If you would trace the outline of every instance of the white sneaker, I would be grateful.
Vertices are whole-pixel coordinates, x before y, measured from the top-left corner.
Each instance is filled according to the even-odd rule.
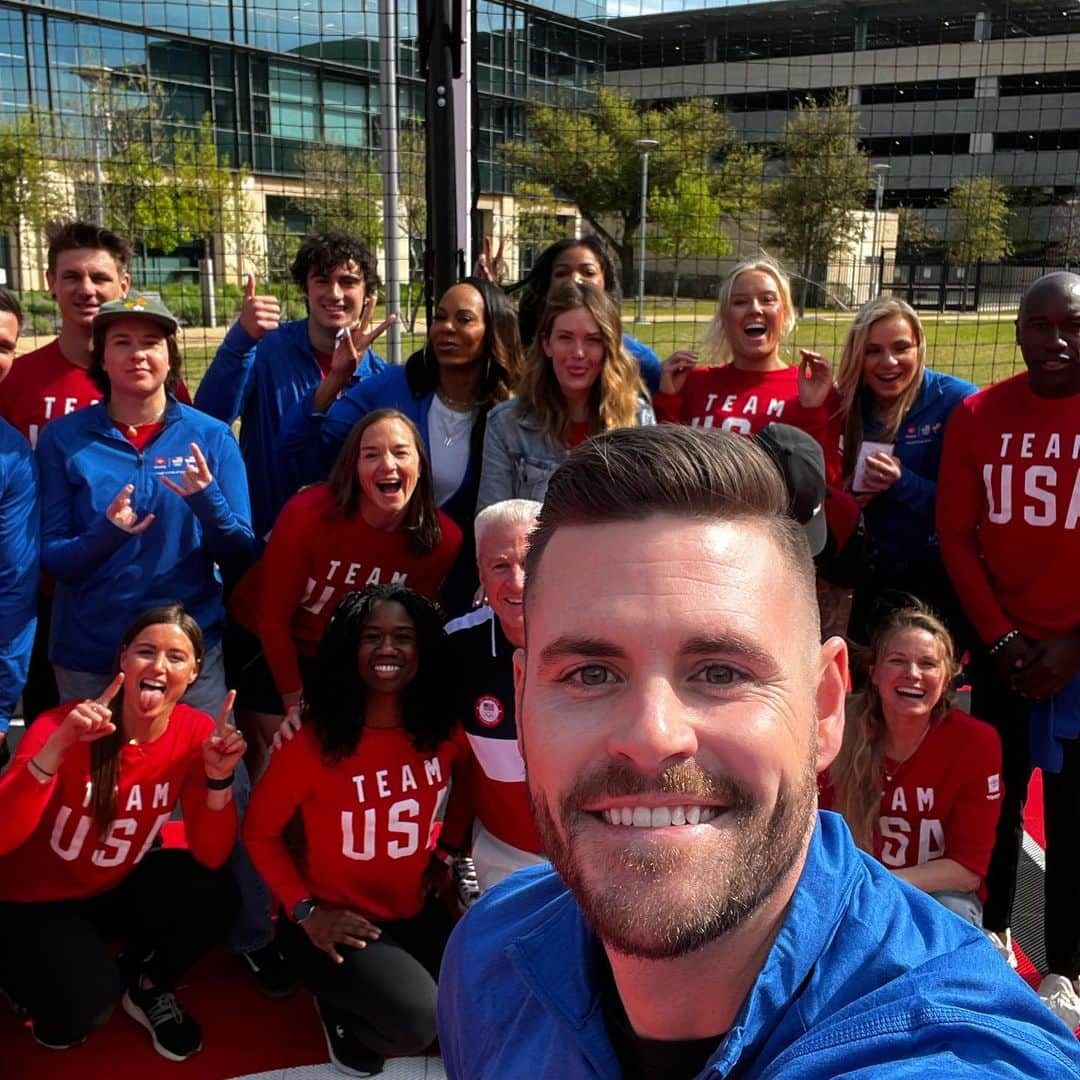
[[[1045,976],[1041,981],[1038,992],[1039,996],[1050,1010],[1063,1021],[1072,1031],[1080,1026],[1080,997],[1077,996],[1076,987],[1071,979],[1063,975],[1051,973]]]
[[[984,931],[990,942],[1012,969],[1017,969],[1018,961],[1013,947],[1010,928],[1006,928],[1001,934],[993,931]]]

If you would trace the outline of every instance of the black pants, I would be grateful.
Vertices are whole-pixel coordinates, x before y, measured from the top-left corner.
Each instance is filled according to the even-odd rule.
[[[981,651],[973,663],[972,714],[993,724],[1002,740],[1004,794],[994,849],[986,879],[988,893],[983,920],[986,929],[1000,932],[1011,925],[1023,831],[1023,814],[1032,768],[1030,756],[1026,702],[1002,680],[992,660]],[[1062,772],[1043,773],[1044,819],[1046,837],[1044,931],[1048,971],[1074,978],[1080,975],[1080,918],[1078,912],[1080,885],[1080,739],[1065,742]]]
[[[342,945],[336,946],[344,961],[339,965],[311,943],[303,929],[290,922],[282,930],[282,944],[306,987],[365,1047],[385,1057],[421,1054],[436,1038],[436,982],[442,954],[453,923],[448,911],[438,902],[430,899],[420,913],[411,919],[381,923],[382,936],[362,949]]]
[[[171,988],[179,977],[205,953],[234,921],[240,900],[228,866],[212,872],[201,865],[185,850],[154,850],[114,889],[96,896],[70,901],[0,903],[0,985],[29,1012],[39,1030],[58,1042],[76,1042],[106,1018],[127,985],[109,942],[122,942],[133,969],[128,977],[143,973],[158,987]]]
[[[52,595],[39,593],[38,601],[37,624],[26,684],[22,693],[23,717],[27,728],[40,713],[54,707],[60,703],[53,668],[48,656],[48,649],[51,623]]]

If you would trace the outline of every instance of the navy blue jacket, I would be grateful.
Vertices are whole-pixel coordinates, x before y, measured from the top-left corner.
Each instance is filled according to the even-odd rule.
[[[36,451],[41,479],[42,526],[41,569],[56,578],[49,659],[76,671],[111,673],[121,634],[137,615],[155,605],[178,600],[199,623],[209,648],[220,641],[225,615],[218,564],[254,557],[247,482],[239,449],[228,425],[170,398],[162,431],[140,453],[113,425],[104,402],[53,421],[41,431]],[[179,483],[189,461],[193,441],[200,447],[214,479],[205,490],[183,498],[166,487],[160,478],[167,476]],[[151,511],[156,517],[146,532],[134,535],[109,522],[104,512],[126,484],[135,485],[131,501],[140,518]]]
[[[779,933],[754,984],[727,1034],[721,1037],[700,1077],[778,1080],[980,1078],[1080,1078],[1080,1044],[1016,974],[1010,971],[982,933],[857,850],[841,817],[822,812],[813,834],[806,862]],[[621,1070],[607,1031],[597,964],[599,945],[562,880],[548,865],[520,870],[480,898],[454,930],[444,956],[437,1003],[440,1046],[450,1080],[620,1078]]]
[[[655,351],[629,334],[623,334],[623,345],[627,352],[638,362],[642,379],[648,389],[650,396],[655,395],[659,390],[660,386],[662,362]]]
[[[915,564],[939,559],[935,520],[936,486],[946,423],[955,406],[979,389],[975,385],[959,378],[925,369],[920,394],[901,423],[895,442],[894,454],[901,461],[902,475],[892,487],[871,499],[863,511],[868,532],[876,547],[879,568],[887,567],[898,574]],[[880,424],[873,418],[871,396],[864,391],[861,400],[865,440],[880,441]]]
[[[0,733],[5,732],[26,681],[36,625],[39,547],[39,519],[37,471],[31,447],[22,434],[5,421],[0,420]]]
[[[307,319],[286,322],[257,340],[251,337],[238,322],[230,328],[197,390],[194,406],[229,425],[241,418],[240,446],[246,467],[256,536],[264,540],[285,501],[296,492],[278,466],[277,451],[278,436],[284,414],[323,379],[323,374],[310,344]],[[358,365],[357,376],[362,379],[382,370],[385,364],[369,347]]]

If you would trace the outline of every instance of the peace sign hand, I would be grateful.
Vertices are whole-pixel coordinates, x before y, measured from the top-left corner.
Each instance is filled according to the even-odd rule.
[[[505,263],[503,258],[505,237],[501,235],[497,250],[493,251],[493,241],[491,236],[484,236],[483,251],[478,257],[474,267],[474,276],[493,283],[500,283],[505,272]]]
[[[799,366],[798,395],[800,404],[805,408],[816,408],[824,405],[833,386],[833,379],[831,366],[828,360],[820,354],[806,349],[800,349],[801,362]]]
[[[213,482],[213,477],[205,458],[198,446],[193,441],[190,446],[194,462],[189,462],[182,476],[182,486],[166,476],[161,477],[163,483],[171,490],[182,497],[186,497],[192,494],[203,490]]]
[[[230,690],[226,695],[213,732],[203,741],[202,748],[204,767],[207,778],[219,780],[226,779],[232,775],[240,759],[246,751],[246,744],[242,734],[228,722],[236,696],[235,690]]]
[[[112,712],[110,705],[123,683],[125,675],[121,672],[117,674],[102,694],[95,698],[89,698],[75,705],[63,720],[56,732],[56,737],[61,747],[66,748],[78,742],[93,742],[115,732],[116,727],[112,720]]]
[[[105,512],[107,518],[113,525],[130,534],[137,535],[145,531],[152,523],[155,517],[154,513],[149,513],[139,520],[138,515],[131,503],[131,496],[134,491],[134,485],[128,483],[115,497]]]
[[[396,315],[390,313],[373,331],[370,326],[373,311],[377,301],[377,294],[371,292],[365,300],[358,323],[341,335],[335,346],[331,361],[331,372],[346,380],[354,374],[365,352],[378,337],[397,321]]]

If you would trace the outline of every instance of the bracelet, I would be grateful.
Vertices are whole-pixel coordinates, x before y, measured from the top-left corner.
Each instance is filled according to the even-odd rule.
[[[992,645],[988,648],[988,655],[994,656],[1013,640],[1021,635],[1020,630],[1014,628],[1000,638]]]
[[[55,776],[55,772],[49,772],[39,765],[33,757],[27,760],[28,765],[33,767],[36,771],[46,778],[50,779]]]
[[[207,777],[207,788],[212,791],[228,790],[233,785],[235,778],[235,772],[226,777],[221,779]]]

